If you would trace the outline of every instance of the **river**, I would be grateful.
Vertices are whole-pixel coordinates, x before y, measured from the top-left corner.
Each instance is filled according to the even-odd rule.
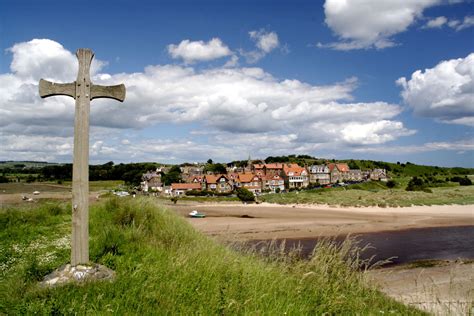
[[[444,227],[422,228],[359,234],[356,239],[360,241],[360,247],[369,244],[371,247],[362,253],[362,258],[365,259],[375,255],[373,262],[390,259],[392,265],[403,264],[423,260],[445,260],[468,259],[474,259],[474,226],[457,226],[453,227]],[[286,239],[286,248],[290,249],[298,245],[302,248],[302,255],[307,258],[311,253],[319,239],[317,238],[304,238],[302,239]],[[341,242],[346,236],[339,236],[335,238],[337,242]],[[253,245],[258,244],[262,245],[261,240],[249,242]],[[277,240],[280,244],[283,240]]]

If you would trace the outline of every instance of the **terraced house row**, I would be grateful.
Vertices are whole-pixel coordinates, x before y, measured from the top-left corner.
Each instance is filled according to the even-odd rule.
[[[270,163],[250,164],[246,168],[228,167],[226,174],[204,174],[203,166],[181,167],[183,183],[173,183],[169,186],[163,186],[161,182],[161,172],[150,172],[143,175],[142,190],[147,191],[154,191],[175,196],[184,194],[188,191],[208,191],[223,194],[230,193],[239,188],[245,188],[257,195],[266,192],[276,193],[296,189],[306,188],[310,185],[327,185],[351,181],[378,180],[387,181],[386,171],[382,169],[376,169],[369,171],[362,171],[358,169],[350,169],[346,163],[332,163],[303,167],[293,163]]]

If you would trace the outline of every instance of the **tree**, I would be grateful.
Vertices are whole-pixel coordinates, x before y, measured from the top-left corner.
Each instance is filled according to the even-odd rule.
[[[208,159],[207,162],[207,164],[213,164],[213,160],[212,159]]]
[[[217,164],[207,164],[204,168],[204,172],[210,172],[216,174],[225,174],[227,173],[227,169],[226,168],[223,164],[219,163],[215,163]]]
[[[348,164],[349,168],[352,169],[360,169],[359,165],[353,160],[351,160]]]
[[[172,167],[171,168],[168,172],[168,173],[162,175],[162,182],[166,185],[171,185],[171,183],[177,183],[181,181],[182,179],[181,174],[181,170],[179,166],[176,165]]]
[[[253,202],[255,201],[255,197],[253,193],[252,192],[245,188],[239,188],[236,190],[237,196],[242,202]]]

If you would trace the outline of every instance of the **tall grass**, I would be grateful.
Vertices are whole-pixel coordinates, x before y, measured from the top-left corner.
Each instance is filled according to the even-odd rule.
[[[186,221],[168,210],[156,206],[152,199],[112,199],[93,206],[90,213],[91,260],[113,268],[116,272],[116,279],[112,282],[73,284],[51,289],[39,287],[37,279],[54,267],[68,262],[69,247],[57,247],[52,261],[39,260],[61,234],[69,234],[62,228],[71,218],[62,212],[51,211],[51,205],[29,210],[9,210],[0,212],[2,260],[10,262],[3,267],[0,282],[0,314],[139,314],[230,315],[249,314],[282,315],[356,314],[422,314],[418,310],[407,307],[388,298],[366,283],[364,274],[358,271],[357,255],[349,252],[349,248],[328,244],[322,244],[316,248],[311,260],[301,261],[294,257],[275,254],[263,258],[255,252],[241,253],[219,244],[194,230]],[[27,250],[38,237],[48,246],[38,248],[33,259]],[[17,253],[18,246],[24,250]],[[18,258],[12,262],[11,257]]]

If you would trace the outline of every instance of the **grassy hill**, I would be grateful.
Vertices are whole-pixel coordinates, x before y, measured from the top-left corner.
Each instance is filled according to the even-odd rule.
[[[106,265],[117,272],[116,281],[65,286],[53,289],[40,288],[37,281],[55,268],[67,263],[69,259],[70,205],[53,203],[46,203],[18,208],[3,208],[0,213],[0,314],[141,314],[228,315],[257,314],[278,315],[361,314],[422,314],[422,312],[402,305],[386,297],[366,282],[364,273],[357,271],[360,263],[347,246],[337,247],[328,243],[319,246],[310,260],[301,261],[292,256],[274,255],[263,257],[250,252],[237,252],[217,243],[194,230],[184,219],[149,200],[137,199],[111,199],[93,206],[90,213],[91,260]]]

